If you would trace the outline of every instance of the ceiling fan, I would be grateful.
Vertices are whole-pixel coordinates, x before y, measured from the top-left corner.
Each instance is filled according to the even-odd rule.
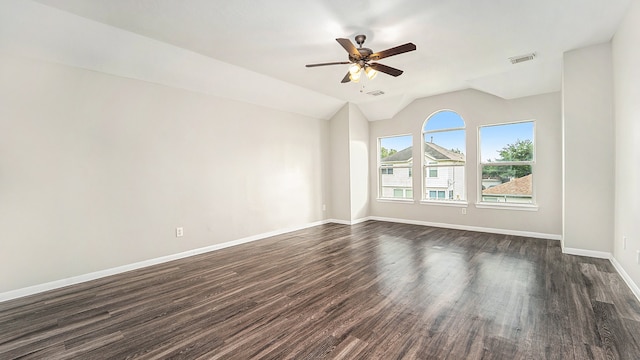
[[[336,41],[349,53],[348,57],[349,61],[309,64],[305,67],[313,67],[344,64],[352,64],[349,68],[349,70],[341,82],[346,83],[351,81],[358,82],[363,72],[371,80],[380,72],[396,77],[402,74],[404,71],[371,61],[376,61],[388,57],[416,50],[416,45],[412,43],[408,43],[382,51],[374,53],[371,49],[362,47],[366,39],[366,35],[356,35],[355,40],[359,47],[356,47],[349,39],[343,38],[337,38]]]

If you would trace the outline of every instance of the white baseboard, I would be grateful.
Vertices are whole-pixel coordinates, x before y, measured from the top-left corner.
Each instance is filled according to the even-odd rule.
[[[519,236],[555,240],[561,240],[561,235],[513,230],[502,229],[481,227],[463,225],[442,223],[438,223],[414,220],[413,220],[372,216],[367,219],[372,220],[383,221],[408,224],[428,226],[460,230],[493,233],[497,234]]]
[[[268,238],[286,233],[329,223],[348,225],[355,225],[370,220],[382,221],[462,230],[484,232],[556,240],[562,240],[560,235],[529,232],[459,225],[380,217],[366,217],[360,219],[349,221],[334,219],[330,219],[292,227],[255,235],[227,242],[196,249],[126,265],[36,285],[6,292],[0,294],[0,302],[6,301],[97,279],[166,262],[180,259],[226,248]],[[640,302],[640,289],[616,260],[611,253],[571,248],[563,248],[563,253],[568,254],[598,258],[609,259],[615,268]]]
[[[333,219],[329,219],[328,222],[337,224],[346,225],[353,225],[350,223],[352,222],[347,220]]]
[[[612,254],[608,252],[605,252],[589,250],[573,248],[569,248],[563,247],[562,251],[564,254],[582,256],[595,258],[606,259],[610,259],[612,258]]]
[[[230,247],[271,237],[294,231],[300,230],[332,222],[332,220],[325,220],[287,228],[255,235],[231,241],[191,250],[179,253],[134,263],[63,279],[0,293],[0,302],[6,301],[39,293],[60,288],[85,282],[129,271],[184,258]]]
[[[345,225],[355,225],[372,219],[369,217],[365,217],[358,219],[349,221],[349,220],[329,219],[327,222]]]
[[[637,285],[631,278],[621,265],[615,258],[612,253],[606,252],[572,248],[563,248],[562,250],[564,254],[581,256],[604,259],[608,259],[629,288],[638,300],[640,302],[640,289]]]
[[[351,225],[354,225],[365,222],[372,219],[369,217],[365,217],[363,218],[362,218],[354,220],[351,221]]]
[[[554,240],[562,240],[562,236],[553,234],[537,233],[499,229],[479,227],[428,222],[402,219],[378,217],[373,216],[368,218],[370,220],[384,221],[409,224],[429,226],[482,232],[521,236]],[[595,258],[608,259],[640,302],[640,289],[626,272],[620,264],[611,253],[607,252],[589,250],[573,248],[568,248],[562,247],[562,253],[570,255],[575,255]]]
[[[631,278],[621,265],[615,258],[616,257],[611,256],[610,260],[612,264],[619,274],[623,279],[627,285],[631,290],[638,300],[639,302],[640,300],[640,289],[637,285]]]

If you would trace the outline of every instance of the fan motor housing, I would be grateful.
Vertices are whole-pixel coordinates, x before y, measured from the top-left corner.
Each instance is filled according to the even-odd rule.
[[[349,56],[349,60],[352,62],[356,62],[362,59],[363,60],[367,60],[368,58],[373,52],[371,49],[367,48],[357,48],[357,49],[360,54],[360,59],[357,59],[350,55]]]

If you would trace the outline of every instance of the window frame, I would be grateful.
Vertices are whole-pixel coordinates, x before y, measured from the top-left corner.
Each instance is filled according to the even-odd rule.
[[[391,197],[383,197],[382,171],[383,167],[381,161],[381,139],[410,136],[412,150],[413,152],[414,140],[414,135],[410,133],[401,134],[385,136],[381,136],[377,138],[376,164],[377,178],[377,194],[378,192],[377,200],[383,202],[405,202],[413,203],[414,199],[405,197],[401,198]],[[392,175],[395,173],[394,169],[409,169],[409,176],[411,187],[391,186],[395,189],[402,188],[405,195],[409,189],[412,194],[414,189],[413,178],[411,175],[415,161],[412,159],[411,165],[399,166],[386,166],[383,168],[391,168],[392,173],[386,175]]]
[[[467,164],[467,123],[459,112],[454,110],[445,108],[436,111],[430,114],[422,123],[420,131],[421,135],[420,139],[421,143],[421,195],[420,203],[430,205],[438,205],[458,207],[467,207],[468,203]],[[425,158],[425,143],[426,134],[432,134],[453,131],[462,131],[464,135],[464,165],[440,164],[435,164],[427,162]],[[450,168],[463,167],[463,198],[459,200],[451,199],[447,199],[446,195],[448,191],[445,190],[445,199],[438,198],[434,199],[430,198],[427,188],[427,178],[433,179],[438,177],[430,177],[430,168],[435,168],[439,176],[439,168]],[[458,115],[465,126],[433,130],[429,131],[425,131],[425,127],[430,119],[442,112],[452,112]]]
[[[536,192],[536,168],[537,148],[536,135],[537,123],[535,119],[522,120],[480,125],[477,128],[477,179],[476,183],[477,191],[477,200],[475,204],[476,208],[501,209],[521,210],[532,211],[538,211],[538,206]],[[533,152],[531,160],[523,161],[513,161],[487,162],[482,162],[482,148],[481,129],[486,127],[503,126],[523,123],[532,123],[532,137],[531,141],[533,145]],[[491,201],[483,201],[482,186],[482,174],[483,166],[531,166],[532,181],[531,188],[532,193],[531,198],[531,203],[514,203]],[[515,141],[520,139],[512,139]]]

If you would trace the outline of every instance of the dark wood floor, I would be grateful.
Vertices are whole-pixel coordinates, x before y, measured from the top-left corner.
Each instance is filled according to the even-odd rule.
[[[283,359],[640,359],[640,305],[607,260],[562,255],[558,241],[554,241],[371,221],[353,226],[329,224],[77,285],[0,304],[0,359],[28,358],[47,359],[127,359],[131,358],[240,359],[260,358]]]

